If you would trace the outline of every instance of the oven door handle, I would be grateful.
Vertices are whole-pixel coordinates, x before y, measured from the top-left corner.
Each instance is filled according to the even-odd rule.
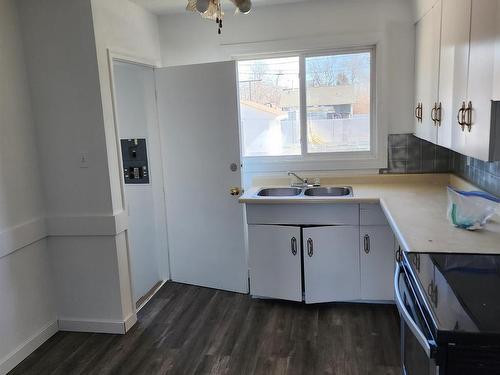
[[[431,358],[431,346],[428,339],[420,329],[411,316],[407,310],[404,304],[399,288],[399,276],[403,271],[401,265],[398,265],[396,269],[394,278],[395,298],[395,302],[402,318],[404,320],[415,337],[424,350],[428,357]]]

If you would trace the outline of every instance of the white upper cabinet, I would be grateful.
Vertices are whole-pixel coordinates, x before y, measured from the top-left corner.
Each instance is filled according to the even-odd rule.
[[[467,88],[469,48],[469,28],[464,26],[470,24],[471,10],[471,0],[442,0],[442,17],[441,40],[439,84],[439,101],[441,109],[439,114],[440,122],[438,134],[438,145],[451,149],[453,144],[455,150],[463,153],[465,145],[465,136],[457,122],[458,112],[466,98]]]
[[[441,1],[438,1],[422,19],[416,24],[416,50],[415,73],[416,78],[415,95],[415,135],[418,137],[434,143],[437,143],[437,127],[435,121],[432,120],[433,110],[438,100],[439,67],[440,49],[441,19]]]
[[[415,134],[421,138],[451,149],[465,155],[487,161],[500,159],[500,120],[492,121],[492,100],[499,100],[500,92],[500,9],[500,0],[441,0],[416,23],[416,87]],[[440,52],[437,61],[434,55],[436,45],[440,45]],[[432,94],[438,92],[436,101],[432,104]],[[434,84],[437,70],[439,78],[437,87]],[[435,28],[438,21],[441,28]]]
[[[500,5],[500,0],[472,0],[472,8],[470,34],[469,71],[467,97],[467,102],[469,109],[466,113],[465,120],[467,124],[465,131],[465,154],[482,160],[490,160],[494,159],[493,153],[495,148],[490,142],[492,136],[491,109],[491,101],[494,95],[495,61],[495,51],[500,35],[498,31],[498,24],[500,20],[498,16],[498,9]]]

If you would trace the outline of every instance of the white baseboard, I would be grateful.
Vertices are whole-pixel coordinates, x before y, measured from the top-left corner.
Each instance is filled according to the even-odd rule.
[[[45,326],[44,328],[20,345],[9,354],[0,360],[0,375],[5,375],[27,357],[47,340],[52,336],[58,331],[58,325],[57,321],[54,321]]]
[[[164,280],[160,282],[160,283],[152,292],[148,297],[147,299],[142,302],[142,303],[136,310],[137,313],[150,301],[163,286],[166,282],[165,280]]]
[[[132,313],[124,322],[125,332],[127,332],[134,326],[137,321],[137,315],[136,313]]]
[[[135,314],[125,320],[126,321],[110,320],[93,320],[61,318],[58,321],[58,326],[60,331],[85,332],[98,333],[121,334],[125,334],[128,329],[134,324],[137,318]]]

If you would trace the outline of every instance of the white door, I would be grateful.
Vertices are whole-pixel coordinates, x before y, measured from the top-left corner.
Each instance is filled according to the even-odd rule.
[[[468,99],[472,104],[472,126],[470,132],[466,131],[465,146],[465,154],[482,160],[489,160],[491,119],[491,101],[493,97],[493,87],[495,68],[495,42],[500,36],[497,36],[498,14],[499,0],[473,0],[472,5],[470,45],[470,55],[468,89]]]
[[[470,24],[471,8],[471,0],[442,0],[442,19],[440,64],[442,68],[439,72],[439,96],[442,108],[441,113],[441,122],[438,133],[438,144],[447,148],[453,148],[458,152],[463,152],[465,143],[465,135],[458,123],[457,116],[459,110],[466,99],[467,91],[467,84],[469,49]]]
[[[185,283],[239,292],[248,292],[248,272],[244,241],[243,205],[238,202],[238,197],[230,195],[230,187],[239,187],[241,182],[238,120],[236,66],[234,61],[156,69],[157,90],[162,146],[164,157],[168,232],[171,274],[172,280]]]
[[[248,231],[249,245],[249,258],[250,292],[253,296],[273,298],[296,301],[302,301],[301,253],[300,246],[300,236],[301,232],[300,227],[268,225],[249,225]]]
[[[312,227],[303,229],[304,275],[305,303],[316,303],[338,301],[351,301],[360,299],[359,240],[359,227],[351,226],[331,226],[327,227]]]
[[[134,300],[136,302],[160,281],[168,279],[168,257],[163,189],[163,173],[161,165],[161,156],[155,94],[155,80],[153,68],[127,63],[114,61],[113,66],[115,102],[119,137],[128,139],[139,138],[146,138],[146,143],[150,173],[150,183],[138,185],[127,184],[124,186],[125,200],[129,216],[129,224],[128,237]]]
[[[422,103],[422,120],[415,123],[415,135],[420,138],[436,143],[437,139],[437,128],[431,118],[431,111],[438,99],[438,93],[440,45],[441,23],[441,1],[438,1],[434,7],[416,24],[416,60],[415,64],[416,84],[416,90],[415,101]]]
[[[360,226],[360,257],[361,279],[361,298],[365,300],[378,301],[386,301],[393,300],[394,294],[394,289],[392,280],[395,260],[395,239],[391,228],[387,226]]]

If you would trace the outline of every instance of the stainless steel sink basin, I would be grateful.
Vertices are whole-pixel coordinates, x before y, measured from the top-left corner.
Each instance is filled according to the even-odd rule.
[[[287,196],[295,196],[299,195],[302,191],[302,189],[301,188],[297,188],[289,187],[291,188],[284,187],[280,187],[278,188],[265,188],[260,190],[257,194],[259,196],[278,196],[282,197]]]
[[[304,195],[309,196],[329,197],[334,196],[352,196],[352,188],[350,187],[318,187],[314,188],[309,188],[305,190]]]

